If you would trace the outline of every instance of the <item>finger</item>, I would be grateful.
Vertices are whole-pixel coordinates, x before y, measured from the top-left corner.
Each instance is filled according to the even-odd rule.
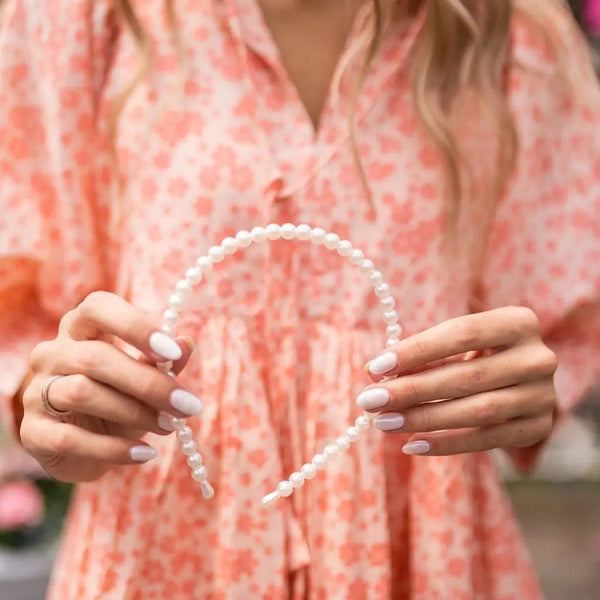
[[[522,345],[488,356],[469,361],[450,362],[438,368],[383,381],[367,388],[358,396],[357,403],[360,408],[370,411],[385,411],[401,410],[425,402],[453,398],[458,398],[542,379],[551,381],[556,365],[556,358],[553,352],[542,343]]]
[[[89,295],[72,311],[62,319],[59,329],[59,335],[67,335],[75,340],[84,340],[95,339],[107,334],[119,338],[147,355],[151,356],[160,361],[171,360],[180,360],[182,356],[182,349],[173,339],[159,330],[152,318],[119,296],[106,292],[98,291]]]
[[[164,435],[169,433],[159,426],[157,411],[133,397],[120,393],[113,388],[103,385],[80,373],[63,377],[54,381],[48,393],[49,401],[54,408],[60,411],[71,411],[79,414],[102,419],[127,428]],[[32,387],[31,393],[37,396],[37,389],[41,390],[40,383],[36,382]],[[47,414],[40,401],[36,405],[39,414]]]
[[[531,417],[552,411],[555,403],[555,395],[553,383],[544,381],[510,387],[451,400],[424,403],[399,413],[395,412],[383,412],[373,420],[373,425],[382,431],[391,432],[425,432],[464,428],[485,427],[520,417]]]
[[[366,371],[377,382],[384,376],[393,376],[414,370],[422,365],[469,352],[510,346],[521,340],[538,337],[539,333],[539,322],[534,312],[527,308],[521,307],[507,307],[479,313],[463,316],[446,321],[424,331],[400,341],[388,350],[366,364]]]
[[[72,424],[28,417],[22,423],[21,432],[24,448],[43,464],[47,462],[55,463],[61,458],[88,460],[116,465],[139,464],[151,460],[157,456],[157,451],[142,440],[133,440],[90,432]]]
[[[182,351],[182,355],[180,359],[176,361],[173,361],[173,365],[171,372],[177,375],[184,369],[188,362],[195,347],[194,341],[188,336],[180,336],[175,338],[175,342],[179,345]],[[155,359],[142,353],[137,360],[144,364],[155,365],[156,361]]]
[[[550,434],[552,426],[552,415],[545,414],[540,416],[517,419],[489,427],[443,431],[415,435],[403,448],[403,453],[414,455],[442,456],[485,451],[497,448],[522,448],[531,446],[541,441]]]
[[[179,416],[192,416],[202,412],[202,402],[188,391],[184,390],[176,379],[160,371],[154,367],[140,362],[109,343],[95,340],[76,342],[66,339],[56,341],[36,350],[35,361],[44,367],[35,369],[40,372],[67,375],[83,374],[88,378],[110,387],[127,396],[133,397],[157,411],[163,410]],[[32,398],[32,402],[39,402],[37,391]]]

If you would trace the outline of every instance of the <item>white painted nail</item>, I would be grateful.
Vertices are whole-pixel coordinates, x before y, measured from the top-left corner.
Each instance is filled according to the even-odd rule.
[[[390,400],[390,395],[387,389],[383,388],[372,388],[364,391],[358,396],[356,402],[359,407],[365,410],[370,410],[382,408],[388,404]]]
[[[416,440],[408,443],[404,445],[402,449],[403,453],[411,455],[420,455],[425,454],[429,452],[431,448],[429,442],[422,440]]]
[[[177,360],[181,358],[182,354],[182,350],[176,342],[166,334],[159,332],[155,332],[150,335],[149,345],[154,352],[160,356],[168,360]]]
[[[404,425],[405,419],[401,414],[395,413],[385,413],[377,416],[373,421],[373,426],[383,431],[393,431],[401,429]]]
[[[169,398],[171,406],[182,413],[189,416],[197,415],[201,413],[203,409],[202,402],[194,395],[182,389],[176,389],[171,393]]]
[[[173,424],[173,417],[168,413],[164,411],[160,411],[158,419],[158,425],[162,430],[172,432],[176,430]]]
[[[397,355],[393,352],[387,352],[378,356],[368,364],[368,369],[371,374],[378,375],[385,374],[394,369],[398,364]]]
[[[157,450],[153,447],[144,445],[134,446],[129,449],[129,454],[132,461],[143,463],[156,458],[157,454]]]

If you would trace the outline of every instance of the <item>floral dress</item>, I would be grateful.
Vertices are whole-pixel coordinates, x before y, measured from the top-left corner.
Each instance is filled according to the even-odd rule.
[[[445,194],[443,171],[435,147],[418,119],[411,96],[411,53],[422,21],[392,26],[358,97],[356,142],[370,191],[367,195],[355,162],[347,125],[356,70],[351,64],[329,97],[315,132],[254,0],[178,1],[180,47],[171,35],[161,0],[133,2],[152,42],[153,62],[132,93],[119,119],[114,154],[107,139],[112,101],[132,80],[140,64],[135,40],[117,26],[109,0],[7,0],[0,15],[0,391],[7,404],[27,368],[28,353],[38,340],[53,337],[58,319],[93,289],[112,290],[159,319],[174,284],[202,253],[225,236],[269,222],[303,222],[339,233],[371,258],[391,284],[407,336],[468,311],[512,304],[532,306],[561,362],[556,378],[561,412],[568,411],[594,382],[600,365],[600,97],[587,71],[588,59],[566,16],[555,17],[570,49],[568,71],[581,73],[586,102],[560,84],[555,61],[528,24],[515,20],[512,44],[516,64],[507,75],[507,92],[520,138],[517,169],[491,221],[485,221],[475,195],[465,204],[460,232],[463,251],[450,259],[440,250]],[[410,458],[400,451],[407,437],[372,431],[308,485],[266,511],[260,497],[340,432],[358,414],[354,399],[367,381],[361,366],[384,346],[385,332],[377,301],[363,277],[336,255],[310,244],[277,241],[238,253],[216,268],[194,295],[180,329],[198,344],[181,380],[204,398],[205,414],[191,420],[217,495],[204,502],[173,437],[147,437],[160,456],[143,466],[114,468],[98,481],[78,486],[48,596],[50,600],[182,600],[538,600],[541,596],[528,555],[489,454]],[[494,137],[479,118],[464,118],[460,135],[482,165],[494,163]],[[367,8],[358,15],[348,46],[364,31]],[[531,465],[535,450],[514,453],[520,465]]]

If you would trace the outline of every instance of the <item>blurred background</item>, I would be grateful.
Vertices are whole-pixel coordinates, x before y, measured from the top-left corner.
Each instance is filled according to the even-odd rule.
[[[501,451],[496,454],[497,461],[527,540],[548,600],[600,600],[600,388],[572,415],[561,423],[534,474],[525,478],[515,471]],[[70,486],[46,478],[33,461],[12,441],[7,432],[0,431],[0,600],[42,600],[71,490]],[[600,0],[571,0],[570,4],[596,53],[595,60],[600,75]]]

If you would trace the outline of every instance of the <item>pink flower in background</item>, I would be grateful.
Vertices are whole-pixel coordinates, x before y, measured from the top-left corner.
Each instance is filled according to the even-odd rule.
[[[12,481],[0,485],[0,530],[8,530],[26,526],[34,526],[40,524],[44,517],[44,504],[42,495],[36,486],[26,481]]]
[[[584,15],[586,23],[593,34],[600,35],[600,0],[588,0],[584,11]]]

